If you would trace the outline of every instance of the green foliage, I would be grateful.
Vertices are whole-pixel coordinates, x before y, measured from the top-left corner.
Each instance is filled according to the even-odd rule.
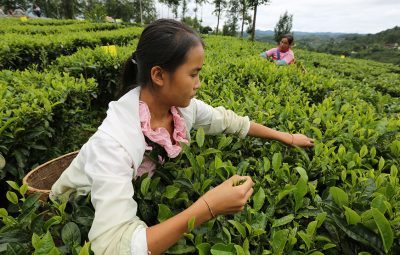
[[[12,197],[7,197],[13,205],[6,210],[5,208],[0,208],[0,252],[7,254],[93,254],[90,250],[90,243],[85,243],[81,247],[81,235],[87,236],[88,229],[93,219],[93,209],[90,205],[88,200],[81,201],[72,199],[68,202],[68,206],[72,211],[66,212],[67,202],[61,203],[56,202],[52,203],[39,200],[41,194],[37,193],[28,195],[26,192],[26,184],[20,187],[14,182],[9,181],[8,184],[16,192],[8,191],[13,193]],[[89,215],[86,211],[90,211]]]
[[[84,14],[86,19],[87,19],[93,22],[104,22],[106,16],[107,16],[105,7],[101,4],[99,3],[95,3],[89,7],[85,12]]]
[[[30,66],[35,66],[40,69],[43,69],[59,56],[72,54],[82,47],[87,47],[94,48],[99,45],[125,45],[131,43],[133,39],[137,38],[143,28],[127,27],[117,30],[84,32],[77,30],[66,34],[62,28],[58,29],[56,33],[47,35],[37,34],[32,35],[17,33],[7,33],[3,35],[0,44],[0,69],[15,69],[22,70]],[[70,31],[71,27],[66,27],[66,31]],[[15,26],[12,22],[9,26]],[[76,24],[75,29],[79,26]]]
[[[129,46],[125,47],[116,47],[116,55],[109,54],[100,47],[94,49],[86,48],[79,49],[76,53],[68,56],[62,56],[57,59],[50,68],[57,70],[60,72],[65,72],[77,78],[82,76],[86,79],[95,78],[98,84],[97,87],[97,96],[93,103],[102,107],[106,107],[110,101],[117,99],[123,89],[120,85],[120,77],[124,63],[132,53],[134,46]],[[132,42],[137,42],[136,40]]]
[[[400,27],[396,26],[396,27],[374,34],[361,35],[357,34],[347,34],[330,37],[315,36],[311,37],[305,37],[300,39],[296,39],[296,45],[301,48],[314,51],[329,53],[337,55],[344,55],[353,58],[357,58],[368,59],[388,63],[392,63],[400,66],[400,54],[398,42],[400,41]]]
[[[181,155],[159,167],[151,178],[144,175],[134,181],[135,193],[134,198],[138,204],[138,216],[149,225],[157,224],[185,209],[211,188],[235,174],[250,175],[255,183],[253,196],[242,212],[234,215],[222,215],[193,229],[193,222],[188,222],[189,232],[166,253],[173,254],[394,254],[400,253],[399,182],[400,131],[399,70],[396,66],[351,59],[342,59],[328,55],[296,50],[296,57],[302,64],[280,67],[265,61],[257,55],[265,45],[218,36],[204,36],[207,47],[206,61],[201,73],[202,85],[197,97],[213,106],[223,106],[275,129],[293,133],[303,133],[316,139],[316,148],[306,150],[290,147],[274,141],[221,135],[206,137],[202,128],[191,133],[191,147],[184,145]],[[130,47],[118,47],[116,56],[106,54],[100,47],[79,48],[68,56],[59,57],[42,72],[32,71],[18,72],[4,71],[0,73],[0,102],[2,115],[0,129],[0,151],[6,160],[6,169],[13,164],[22,177],[25,168],[53,154],[42,149],[51,147],[56,129],[65,147],[80,146],[70,131],[81,131],[82,123],[91,126],[89,119],[98,119],[104,115],[103,104],[92,104],[94,95],[105,94],[104,104],[112,98],[118,82],[116,77],[124,61],[134,49],[136,41]],[[39,202],[39,195],[27,196],[27,186],[18,186],[19,179],[1,183],[2,193],[7,205],[0,209],[0,251],[32,254],[42,249],[49,253],[89,254],[87,234],[94,216],[89,197],[63,203]],[[41,127],[38,137],[28,135],[35,130],[36,124]]]
[[[287,11],[286,10],[284,14],[280,16],[279,20],[276,25],[274,29],[274,38],[278,45],[281,39],[282,35],[289,34],[291,33],[293,21],[293,15],[289,15]]]
[[[7,70],[0,72],[0,90],[2,106],[0,113],[0,151],[6,160],[6,165],[1,171],[0,180],[6,176],[21,179],[25,174],[25,170],[32,165],[46,160],[57,155],[60,151],[55,150],[44,153],[47,149],[56,147],[58,142],[61,142],[63,135],[67,135],[70,125],[78,124],[85,116],[82,111],[90,107],[90,101],[95,85],[94,80],[87,80],[79,79],[53,72],[45,72],[41,73],[34,71],[14,72]],[[66,150],[71,149],[67,145]],[[77,132],[75,138],[79,137]]]

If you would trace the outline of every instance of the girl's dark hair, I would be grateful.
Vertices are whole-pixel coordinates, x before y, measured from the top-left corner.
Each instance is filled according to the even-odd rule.
[[[152,67],[158,66],[172,73],[182,64],[186,61],[188,51],[193,47],[200,44],[204,47],[204,43],[197,33],[190,27],[180,22],[170,19],[159,19],[148,25],[143,31],[140,37],[136,50],[128,59],[125,63],[122,73],[122,89],[120,96],[132,89],[138,86],[146,86],[152,83],[150,73]]]
[[[290,34],[285,34],[281,36],[281,41],[283,38],[287,38],[289,45],[291,45],[292,44],[294,39],[292,35]]]

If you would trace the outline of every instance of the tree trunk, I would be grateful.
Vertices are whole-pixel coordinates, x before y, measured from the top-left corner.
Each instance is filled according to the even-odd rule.
[[[143,15],[142,4],[142,0],[139,0],[140,10],[140,20],[142,26],[143,24]]]
[[[255,27],[256,21],[257,7],[257,3],[254,7],[253,21],[252,30],[251,40],[254,41],[255,35]]]
[[[74,15],[74,5],[73,1],[63,0],[64,16],[64,18],[71,19],[73,19]]]
[[[246,1],[244,0],[242,0],[242,17],[241,32],[240,37],[243,38],[244,23],[245,19],[245,15],[247,7],[246,6]]]
[[[221,10],[219,8],[218,14],[217,25],[216,33],[218,36],[218,33],[219,23]]]

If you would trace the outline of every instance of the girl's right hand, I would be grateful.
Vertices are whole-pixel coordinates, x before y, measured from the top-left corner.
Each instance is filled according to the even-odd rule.
[[[209,191],[202,197],[208,204],[215,216],[222,214],[230,214],[238,212],[243,210],[245,205],[253,192],[253,188],[252,188],[254,184],[252,180],[249,176],[243,176],[235,175]],[[242,184],[236,184],[242,182]]]

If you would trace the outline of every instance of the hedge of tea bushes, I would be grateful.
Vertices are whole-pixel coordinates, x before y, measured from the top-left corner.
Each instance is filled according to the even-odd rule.
[[[138,37],[143,28],[131,27],[116,30],[104,31],[84,32],[80,31],[47,35],[30,35],[11,33],[3,34],[0,43],[0,70],[5,69],[22,70],[30,66],[36,66],[43,69],[59,56],[72,54],[82,47],[88,47],[93,48],[100,45],[124,45],[132,43],[132,40]]]
[[[0,150],[6,161],[6,165],[1,174],[1,180],[6,176],[21,179],[34,164],[42,163],[50,158],[75,148],[71,147],[73,143],[69,144],[62,142],[70,139],[70,128],[79,125],[88,118],[91,100],[96,92],[95,80],[91,79],[76,78],[68,75],[56,72],[39,72],[31,70],[23,71],[2,70],[0,74],[0,86],[1,102],[0,119],[1,123],[0,134]],[[80,133],[75,133],[75,139],[79,140]]]
[[[34,23],[34,20],[28,20],[27,22],[23,22],[19,20],[12,20],[12,23],[6,19],[0,19],[0,24],[2,27],[0,30],[0,34],[12,33],[19,34],[24,34],[33,35],[37,34],[42,35],[47,35],[65,33],[75,32],[79,31],[84,32],[98,31],[109,30],[113,30],[120,29],[126,26],[113,23],[93,23],[85,21],[77,23],[77,22],[69,24],[63,24],[58,26],[38,25],[42,23]]]
[[[400,94],[400,83],[398,76],[400,73],[400,67],[392,64],[386,64],[372,61],[348,58],[343,59],[328,55],[319,53],[314,53],[311,55],[300,50],[302,60],[306,63],[318,73],[334,75],[337,78],[342,78],[355,81],[358,84],[366,84],[373,87],[378,91],[398,98]]]
[[[115,47],[115,52],[110,53],[103,47],[97,47],[93,49],[89,48],[84,48],[80,49],[74,54],[57,58],[49,68],[61,72],[65,72],[74,77],[82,77],[86,79],[93,78],[97,81],[97,96],[94,102],[98,107],[106,107],[110,101],[117,99],[121,90],[120,81],[122,68],[125,62],[135,49],[136,47],[137,40],[133,40],[132,45],[117,47]]]

